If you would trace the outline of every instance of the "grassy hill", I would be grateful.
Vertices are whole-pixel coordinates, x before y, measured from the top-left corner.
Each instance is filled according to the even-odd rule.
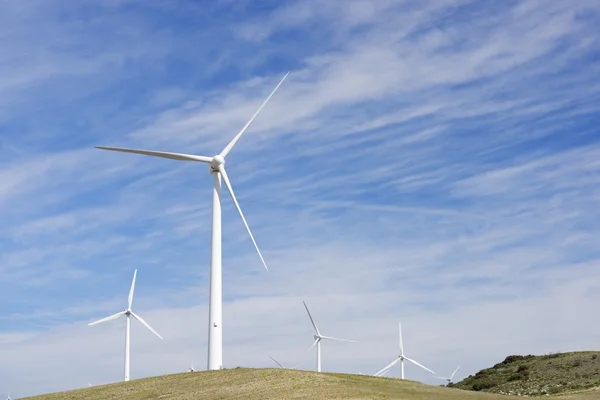
[[[404,381],[400,379],[331,373],[319,373],[308,371],[276,369],[257,369],[238,368],[227,370],[184,373],[143,379],[27,398],[31,400],[149,400],[155,399],[168,400],[178,399],[235,400],[305,399],[318,400],[398,399],[407,400],[502,400],[512,399],[508,396],[461,390],[453,388],[427,385],[412,381]],[[559,400],[588,400],[597,399],[600,391],[582,393],[570,396],[560,397]]]
[[[482,370],[458,383],[450,384],[454,388],[495,393],[533,396],[538,395],[553,394],[569,392],[596,387],[600,387],[600,352],[593,352],[589,351],[551,354],[539,356],[530,355],[524,356],[515,355],[509,356],[503,361],[490,368]],[[596,392],[597,396],[600,400],[600,392]]]

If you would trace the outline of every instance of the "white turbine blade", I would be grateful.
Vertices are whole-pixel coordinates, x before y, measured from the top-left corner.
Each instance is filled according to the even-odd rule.
[[[434,374],[435,374],[435,372],[419,363],[418,362],[407,357],[403,357],[408,361],[411,362],[416,365]]]
[[[114,314],[110,316],[96,321],[88,324],[88,326],[90,326],[104,322],[116,319],[122,315],[125,314],[125,311],[121,311],[121,312]]]
[[[449,379],[452,380],[452,379],[458,370],[459,370],[460,366],[458,366],[452,374]]]
[[[401,353],[401,355],[404,355],[403,344],[402,334],[401,325],[401,321],[399,321],[399,345]]]
[[[382,369],[375,374],[373,375],[376,376],[381,376],[385,374],[386,373],[399,362],[402,360],[399,357]]]
[[[129,294],[128,301],[128,309],[131,309],[134,292],[135,282],[136,281],[137,269],[135,269],[133,278]]]
[[[263,257],[258,247],[250,229],[248,225],[241,209],[238,203],[233,190],[224,166],[219,167],[219,171],[221,174],[229,192],[238,210],[244,224],[246,228],[262,262],[267,272],[269,271],[267,267]]]
[[[135,318],[147,328],[157,336],[161,339],[163,339],[162,336],[161,336],[148,324],[138,315],[132,312],[131,311],[131,315]]]
[[[285,367],[272,357],[270,356],[269,356],[274,362],[280,366],[280,367],[285,369]]]
[[[319,342],[320,338],[317,338],[313,343],[309,349],[307,350],[309,351]]]
[[[399,358],[397,358],[385,367],[376,373],[374,376],[379,376],[384,373],[386,372],[394,366],[402,359]]]
[[[328,339],[336,341],[340,341],[349,342],[357,343],[357,341],[345,339],[336,338],[332,337],[324,336],[320,336],[324,339]]]
[[[146,155],[177,160],[184,161],[189,161],[204,162],[209,163],[212,161],[212,157],[201,156],[178,153],[156,151],[148,150],[144,150],[123,148],[100,146],[95,146],[95,148],[106,150],[116,151]]]
[[[318,336],[322,336],[321,335],[313,319],[307,306],[305,302],[303,300],[303,303],[308,314],[312,324]]]
[[[252,117],[235,137],[231,141],[223,150],[220,154],[222,157],[226,157],[242,135],[247,129],[260,112],[277,90],[289,74],[290,72],[288,71],[275,88],[267,98],[262,104]]]

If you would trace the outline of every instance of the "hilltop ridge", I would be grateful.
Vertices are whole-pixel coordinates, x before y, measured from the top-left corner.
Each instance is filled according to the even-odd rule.
[[[467,391],[449,387],[428,385],[414,381],[392,378],[336,373],[319,373],[311,371],[284,369],[235,368],[226,370],[191,372],[140,379],[58,393],[29,397],[28,400],[104,400],[108,399],[129,400],[150,400],[154,399],[169,400],[213,399],[218,400],[274,400],[299,399],[322,400],[357,400],[361,399],[412,400],[506,400],[514,397],[478,391]],[[588,400],[597,399],[600,392],[584,392],[559,397],[560,400]]]

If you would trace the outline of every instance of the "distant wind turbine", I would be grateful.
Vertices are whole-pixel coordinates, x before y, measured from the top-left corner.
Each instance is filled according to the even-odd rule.
[[[161,339],[164,339],[138,315],[133,312],[131,308],[133,299],[137,270],[135,269],[128,299],[128,306],[125,310],[89,324],[87,325],[89,326],[116,319],[123,315],[126,315],[126,330],[125,353],[125,375],[124,380],[129,382],[130,376],[130,316],[132,316],[141,323],[153,333]]]
[[[399,322],[399,342],[400,354],[397,359],[396,359],[385,367],[376,373],[374,376],[381,376],[388,372],[389,370],[399,362],[401,363],[401,378],[404,379],[404,359],[434,374],[436,373],[414,360],[409,358],[404,355],[403,342],[402,337],[401,322]]]
[[[315,341],[309,349],[310,350],[317,344],[317,372],[321,372],[321,339],[327,339],[337,341],[351,342],[356,343],[356,341],[352,340],[342,339],[321,335],[315,323],[305,302],[303,300],[304,307],[305,307],[316,334],[313,336]]]
[[[189,368],[188,372],[194,372],[197,370],[195,370],[193,365],[193,361],[192,361],[190,369]]]
[[[446,380],[450,384],[454,376],[460,367],[459,365],[454,371],[450,377],[444,377],[436,376],[436,378]]]
[[[222,348],[222,246],[221,223],[221,177],[222,177],[262,262],[266,270],[269,271],[238,203],[225,168],[225,159],[234,146],[289,74],[288,71],[279,83],[246,124],[220,153],[211,157],[158,151],[131,149],[101,146],[94,146],[99,149],[139,154],[172,159],[182,161],[203,162],[209,164],[209,172],[213,175],[212,206],[212,228],[210,274],[209,320],[208,343],[208,370],[223,369]]]
[[[275,359],[273,357],[269,356],[274,362],[282,368],[285,369],[295,369],[299,366],[302,364],[298,364],[292,367],[286,367],[284,366]]]

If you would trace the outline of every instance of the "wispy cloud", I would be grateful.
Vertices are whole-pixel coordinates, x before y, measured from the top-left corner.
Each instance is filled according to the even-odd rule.
[[[598,5],[593,0],[574,3],[530,1],[483,4],[471,1],[399,2],[291,2],[287,4],[220,1],[205,9],[188,0],[176,3],[125,1],[69,3],[57,0],[43,3],[0,3],[0,138],[0,217],[1,347],[0,386],[18,396],[121,380],[123,323],[86,327],[87,322],[123,308],[134,267],[139,269],[135,308],[166,338],[162,342],[138,325],[133,328],[133,377],[182,371],[205,360],[211,203],[211,178],[205,165],[94,150],[93,145],[114,145],[209,155],[219,152],[243,125],[287,70],[293,72],[226,160],[235,192],[271,271],[266,274],[226,191],[223,198],[225,366],[270,366],[269,354],[312,369],[311,328],[301,302],[307,301],[324,332],[359,340],[359,344],[325,344],[324,370],[376,372],[396,354],[397,320],[403,321],[407,352],[440,374],[460,364],[465,376],[512,353],[534,353],[591,348],[600,331],[600,325],[588,317],[598,305],[596,280],[600,253],[596,249],[600,169],[598,135]],[[410,369],[408,377],[438,384],[428,374]]]

